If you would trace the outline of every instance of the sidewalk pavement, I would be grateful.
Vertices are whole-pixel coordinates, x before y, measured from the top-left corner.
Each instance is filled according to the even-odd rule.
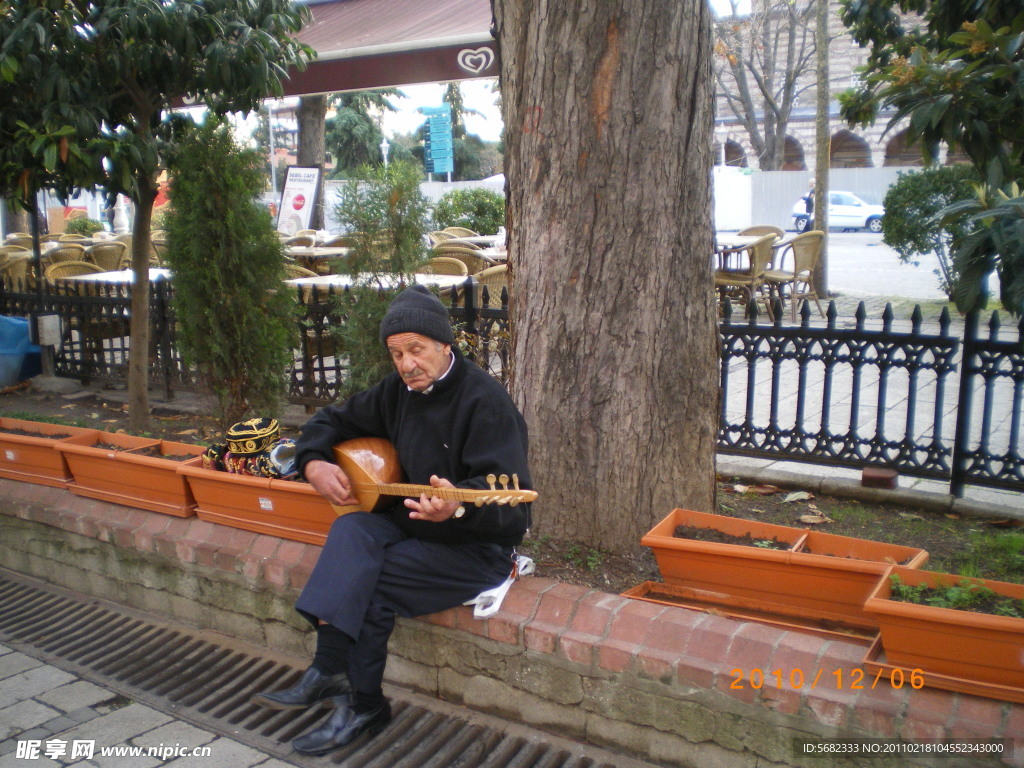
[[[149,768],[168,765],[177,768],[290,768],[290,763],[157,710],[0,644],[0,768],[27,768],[56,765],[76,768]]]

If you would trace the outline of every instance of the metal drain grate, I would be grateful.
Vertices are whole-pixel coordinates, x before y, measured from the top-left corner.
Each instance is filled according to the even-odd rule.
[[[362,740],[325,758],[307,758],[292,751],[289,742],[320,719],[326,711],[275,711],[251,705],[248,700],[257,691],[288,686],[302,674],[295,666],[261,656],[259,652],[225,637],[212,638],[100,600],[66,592],[18,575],[0,572],[0,642],[163,711],[298,765],[322,766],[329,762],[348,768],[639,768],[648,764],[616,756],[398,689],[389,689],[394,719],[382,733],[370,740]]]

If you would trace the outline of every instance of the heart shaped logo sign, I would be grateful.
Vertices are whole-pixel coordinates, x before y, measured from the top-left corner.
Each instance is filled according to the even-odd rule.
[[[475,49],[465,49],[459,52],[457,58],[457,62],[460,67],[471,74],[479,74],[490,68],[494,63],[495,56],[492,50],[486,47]]]

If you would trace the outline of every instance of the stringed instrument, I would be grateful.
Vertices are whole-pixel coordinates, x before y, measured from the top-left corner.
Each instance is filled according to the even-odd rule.
[[[485,490],[458,488],[439,488],[429,485],[400,483],[402,474],[397,451],[387,439],[366,437],[349,440],[335,445],[333,449],[335,460],[349,478],[353,492],[359,501],[358,505],[332,506],[338,514],[360,511],[375,512],[389,505],[388,499],[395,497],[419,498],[422,494],[428,497],[471,503],[479,507],[485,504],[504,504],[515,506],[522,502],[530,502],[536,499],[537,492],[518,488],[518,476],[512,475],[511,479],[506,475],[488,475],[487,480],[491,487]]]

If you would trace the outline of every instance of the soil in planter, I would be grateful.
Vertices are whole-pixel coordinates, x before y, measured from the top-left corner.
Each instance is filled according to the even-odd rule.
[[[1024,618],[1024,601],[999,594],[988,588],[965,579],[959,583],[943,587],[933,587],[925,585],[911,585],[903,583],[897,574],[890,577],[890,599],[897,601],[994,615]]]
[[[849,559],[854,560],[859,559],[852,556],[842,556],[827,552],[817,552],[805,545],[800,551],[807,554],[817,554],[832,557],[842,557],[845,559]],[[897,563],[891,559],[887,559],[887,562],[891,564],[902,565],[907,565],[912,561],[914,556],[911,556],[904,560]]]
[[[752,537],[749,533],[742,536],[732,535],[713,529],[689,526],[678,526],[673,533],[675,538],[682,538],[708,542],[734,544],[768,549],[785,550],[792,546],[789,542],[780,542],[777,538],[768,539]]]
[[[45,434],[28,430],[14,429],[5,429],[0,431],[1,434],[6,434],[35,437],[47,439],[52,439],[56,440],[71,437],[70,433],[65,434],[61,433]]]
[[[196,458],[196,454],[162,454],[158,446],[146,447],[148,448],[137,449],[132,451],[133,455],[137,455],[164,459],[181,462]]]

